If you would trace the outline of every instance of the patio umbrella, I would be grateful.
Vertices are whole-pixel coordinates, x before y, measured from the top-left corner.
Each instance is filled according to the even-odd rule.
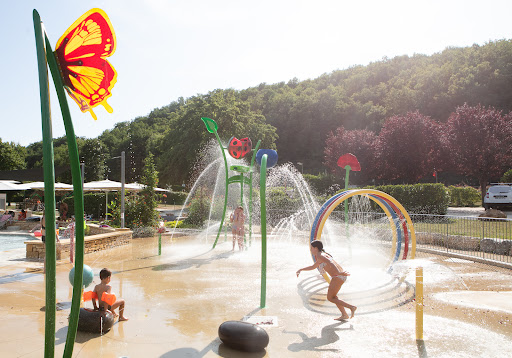
[[[32,189],[25,184],[18,184],[14,181],[10,180],[0,180],[0,191],[22,191]]]
[[[87,182],[89,183],[84,183],[84,191],[116,191],[121,190],[122,186],[121,182],[112,181],[107,179],[106,180]]]
[[[147,185],[136,183],[138,182],[133,182],[135,183],[126,184],[126,187],[129,187],[134,189],[135,190],[143,190],[146,186]],[[169,190],[164,189],[156,187],[155,186],[154,191],[159,192],[169,192]]]
[[[62,183],[56,183],[54,184],[56,192],[57,191],[72,191],[73,189],[73,185]],[[31,182],[29,183],[23,184],[29,187],[29,189],[36,190],[44,190],[45,185],[44,182]]]
[[[105,192],[106,196],[105,203],[105,218],[107,218],[108,210],[108,192],[113,191],[119,191],[122,187],[122,183],[105,179],[107,180],[95,181],[85,183],[83,188],[84,192],[89,191],[100,191]]]
[[[106,213],[108,209],[108,192],[113,191],[120,191],[122,187],[122,182],[113,181],[106,179],[107,180],[95,181],[87,183],[84,183],[84,191],[102,191],[106,193]],[[135,192],[142,191],[146,186],[142,184],[136,183],[125,184],[125,191],[131,191]],[[160,188],[155,188],[155,191],[166,192],[169,190]]]

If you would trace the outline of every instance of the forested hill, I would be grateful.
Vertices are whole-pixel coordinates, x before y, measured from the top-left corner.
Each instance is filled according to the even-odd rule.
[[[342,125],[347,129],[369,129],[378,133],[384,118],[416,110],[442,123],[456,107],[463,104],[493,106],[506,112],[512,110],[512,40],[501,40],[465,48],[449,48],[431,56],[420,55],[395,57],[363,66],[357,66],[323,75],[315,79],[300,81],[293,79],[287,83],[265,84],[239,91],[230,89],[213,91],[185,99],[181,98],[167,106],[153,110],[149,115],[118,124],[92,141],[99,142],[94,150],[100,151],[95,158],[106,158],[118,155],[124,149],[130,157],[128,180],[137,180],[142,170],[142,161],[150,151],[155,155],[162,185],[187,181],[200,149],[212,138],[199,118],[210,117],[217,121],[221,138],[227,141],[231,136],[251,138],[254,143],[261,138],[261,148],[276,148],[279,154],[279,163],[301,161],[305,172],[316,173],[324,169],[323,162],[326,135]],[[40,144],[36,143],[27,148],[27,163],[38,163],[41,156]],[[88,155],[84,151],[83,156],[87,165]]]

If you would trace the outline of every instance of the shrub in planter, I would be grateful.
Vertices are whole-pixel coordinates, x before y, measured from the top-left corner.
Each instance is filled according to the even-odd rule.
[[[136,227],[132,229],[133,234],[131,235],[135,238],[144,237],[152,237],[156,235],[157,231],[157,229],[153,227]]]

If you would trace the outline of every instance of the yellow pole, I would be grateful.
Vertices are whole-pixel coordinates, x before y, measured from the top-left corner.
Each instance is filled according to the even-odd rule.
[[[416,340],[423,340],[423,267],[417,267],[416,270]]]

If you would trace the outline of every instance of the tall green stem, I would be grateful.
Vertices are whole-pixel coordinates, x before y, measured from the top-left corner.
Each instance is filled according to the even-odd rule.
[[[350,237],[348,221],[348,200],[344,200],[345,220],[345,227],[347,240],[349,240],[349,245],[350,257],[352,252],[351,253]],[[348,190],[349,184],[349,176],[351,168],[348,164],[345,167],[346,172],[345,181],[345,190]]]
[[[228,166],[227,159],[226,157],[224,148],[216,130],[215,129],[214,133],[219,144],[223,157],[225,165],[225,188],[224,207],[218,232],[214,243],[212,248],[215,248],[222,230],[226,212],[227,207],[228,195],[228,187],[229,183],[228,182],[229,178],[228,177],[229,173],[228,172]]]
[[[260,304],[260,308],[264,308],[266,304],[266,277],[267,255],[266,228],[266,182],[267,160],[267,154],[264,154],[261,159],[260,174],[260,192],[261,214],[261,231],[262,251],[261,274],[261,287]]]
[[[34,9],[33,17],[36,45],[39,79],[41,110],[43,145],[43,161],[45,189],[45,266],[46,270],[45,277],[46,296],[45,303],[45,358],[54,357],[55,345],[55,326],[56,304],[56,280],[55,209],[55,200],[54,183],[55,181],[51,118],[49,96],[49,88],[47,67],[45,45],[42,24],[38,12]]]
[[[253,204],[253,178],[254,164],[256,156],[256,154],[261,143],[261,139],[260,141],[259,139],[254,150],[253,149],[253,153],[250,165],[251,171],[250,169],[249,183],[250,181],[249,188],[249,247],[252,243],[252,226]]]
[[[47,59],[57,93],[65,128],[73,183],[76,235],[74,280],[73,287],[72,303],[66,342],[63,357],[68,358],[72,356],[78,323],[82,288],[84,257],[84,214],[83,191],[78,149],[73,124],[72,122],[64,86],[55,56],[53,54],[50,42],[45,34],[46,47],[47,49]]]
[[[158,254],[160,257],[161,253],[161,239],[162,235],[163,234],[159,233],[158,246]]]

